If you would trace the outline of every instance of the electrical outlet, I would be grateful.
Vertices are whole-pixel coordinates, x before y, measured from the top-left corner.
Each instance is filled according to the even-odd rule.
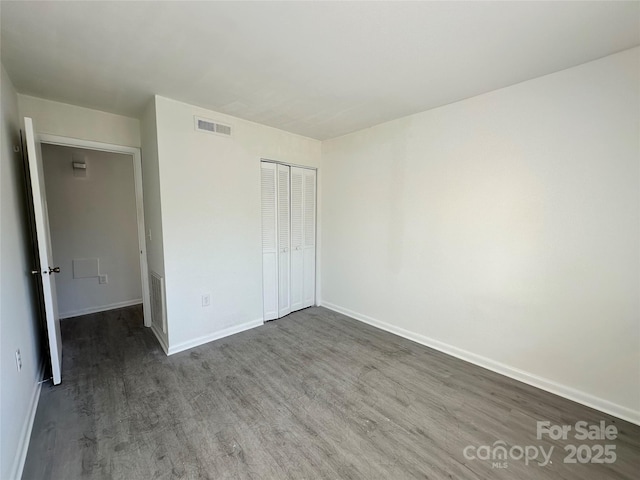
[[[99,278],[99,284],[107,284],[108,282],[108,275],[104,274],[100,274],[98,278]]]
[[[211,297],[210,294],[204,294],[206,295],[202,295],[202,306],[205,307],[210,306],[211,301]]]
[[[22,368],[22,362],[20,349],[17,349],[15,353],[16,363],[17,371],[20,372]]]

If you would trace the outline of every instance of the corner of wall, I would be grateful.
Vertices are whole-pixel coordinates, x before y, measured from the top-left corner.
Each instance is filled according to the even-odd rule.
[[[322,304],[494,370],[635,422],[640,421],[638,271],[638,137],[640,85],[637,47],[584,64],[323,142],[323,262]]]
[[[161,190],[157,119],[157,96],[154,96],[148,103],[140,119],[142,152],[143,188],[145,223],[145,239],[147,250],[147,257],[149,273],[165,278],[165,269]],[[164,332],[162,328],[152,325],[152,330],[166,354],[169,343],[168,332]],[[167,315],[165,303],[164,308]]]

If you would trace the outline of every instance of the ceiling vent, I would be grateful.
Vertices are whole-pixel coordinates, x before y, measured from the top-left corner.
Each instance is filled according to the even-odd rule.
[[[231,136],[232,128],[230,125],[223,124],[207,119],[200,117],[196,116],[194,117],[195,125],[195,129],[198,131],[220,135],[227,136]]]

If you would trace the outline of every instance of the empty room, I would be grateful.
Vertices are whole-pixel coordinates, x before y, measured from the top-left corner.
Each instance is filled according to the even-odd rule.
[[[146,479],[636,479],[640,470],[640,1],[410,1],[79,1],[0,1],[1,94],[0,195],[0,480]]]

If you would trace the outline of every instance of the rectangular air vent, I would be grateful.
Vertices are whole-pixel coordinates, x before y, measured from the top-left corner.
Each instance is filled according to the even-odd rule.
[[[164,333],[167,334],[167,319],[165,305],[165,286],[164,277],[153,271],[149,271],[150,283],[150,289],[151,311],[152,323]]]
[[[230,125],[223,124],[207,119],[200,117],[194,116],[195,124],[195,129],[198,131],[215,134],[227,136],[231,136],[232,129]]]

